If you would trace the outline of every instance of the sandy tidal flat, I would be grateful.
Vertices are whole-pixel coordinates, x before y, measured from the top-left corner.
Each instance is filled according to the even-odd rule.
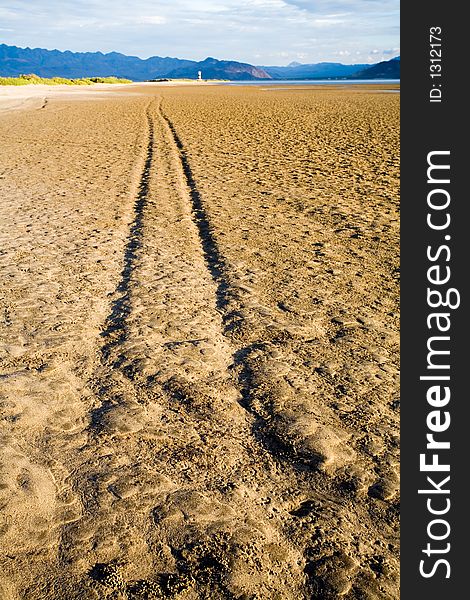
[[[9,600],[149,599],[154,598],[286,600],[310,599],[391,600],[398,599],[398,239],[399,97],[373,89],[274,89],[208,86],[168,87],[145,85],[122,89],[99,96],[56,93],[0,114],[0,301],[1,470],[0,597]]]

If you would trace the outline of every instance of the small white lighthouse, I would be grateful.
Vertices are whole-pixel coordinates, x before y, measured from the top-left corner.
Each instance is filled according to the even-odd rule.
[[[198,71],[198,81],[202,81],[202,71]]]

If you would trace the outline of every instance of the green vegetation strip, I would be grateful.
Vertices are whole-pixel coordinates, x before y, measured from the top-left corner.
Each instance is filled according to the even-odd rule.
[[[26,75],[21,75],[18,77],[0,77],[0,85],[28,85],[32,84],[59,85],[92,85],[96,83],[117,84],[123,84],[132,83],[132,80],[113,77],[96,77],[73,79],[69,79],[60,77],[46,78],[42,78],[34,74],[30,74]]]

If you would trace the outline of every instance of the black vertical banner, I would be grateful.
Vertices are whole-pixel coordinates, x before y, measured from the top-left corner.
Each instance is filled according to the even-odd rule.
[[[467,57],[465,53],[465,20],[455,3],[432,0],[421,4],[401,3],[401,112],[402,300],[402,566],[402,600],[466,598],[466,582],[470,568],[467,556],[469,491],[470,398],[463,382],[470,372],[467,322],[469,262],[467,214],[468,194],[463,183],[469,171],[465,164],[468,151],[464,148],[468,130],[468,107],[464,112]]]

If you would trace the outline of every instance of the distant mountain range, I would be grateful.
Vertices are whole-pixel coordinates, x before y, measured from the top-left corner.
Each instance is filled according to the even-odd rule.
[[[364,79],[400,79],[400,56],[389,61],[385,61],[374,65],[366,64],[360,64],[346,65],[339,63],[332,63],[326,62],[311,64],[302,64],[294,62],[285,67],[271,66],[266,66],[260,67],[274,79],[292,80],[293,79],[325,79],[329,78]]]
[[[133,56],[128,56],[115,52],[104,54],[100,52],[75,53],[68,51],[22,48],[0,44],[0,76],[17,76],[21,74],[34,73],[42,77],[50,77],[59,76],[68,78],[116,76],[141,81],[158,78],[197,78],[198,71],[202,71],[203,78],[214,79],[247,80],[272,78],[262,69],[248,64],[232,61],[219,61],[211,57],[199,62],[167,57],[152,57],[144,60]]]
[[[115,52],[104,54],[100,52],[77,53],[68,51],[22,48],[0,44],[0,76],[15,76],[32,73],[44,77],[60,76],[68,78],[117,76],[138,81],[165,78],[171,79],[182,78],[196,79],[200,70],[204,79],[252,80],[281,79],[363,78],[399,78],[399,58],[372,66],[364,64],[348,65],[337,63],[328,63],[308,64],[292,63],[285,67],[254,66],[250,64],[233,61],[219,60],[210,57],[200,62],[168,57],[152,57],[144,59]],[[393,62],[392,66],[386,66]]]
[[[354,79],[400,79],[400,57],[396,57],[390,60],[378,63],[354,74]]]

